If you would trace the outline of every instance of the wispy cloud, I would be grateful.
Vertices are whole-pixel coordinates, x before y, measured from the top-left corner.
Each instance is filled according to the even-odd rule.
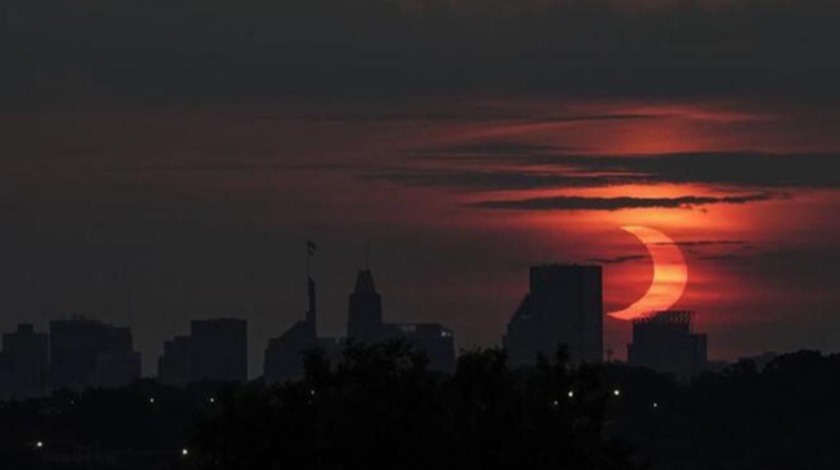
[[[579,176],[586,175],[592,187],[621,183],[692,183],[742,187],[763,187],[768,188],[803,187],[840,188],[840,172],[835,171],[840,162],[840,154],[792,154],[725,152],[706,152],[616,156],[610,155],[587,155],[571,154],[540,147],[532,149],[527,147],[518,148],[509,144],[497,146],[485,145],[491,150],[481,155],[477,152],[471,153],[462,162],[503,164],[512,167],[508,172],[515,173],[539,166],[542,171],[549,171],[554,167],[559,174],[573,173]],[[447,154],[455,161],[465,155],[456,148]],[[445,149],[436,155],[444,155]]]
[[[474,203],[473,206],[485,209],[504,210],[551,211],[572,211],[579,210],[612,211],[627,209],[661,208],[680,209],[688,209],[715,204],[743,204],[774,199],[775,195],[768,193],[756,193],[744,195],[715,197],[709,196],[687,196],[671,198],[647,198],[625,197],[602,198],[597,197],[561,196],[554,197],[519,199],[515,200],[491,200]]]
[[[601,264],[619,264],[632,261],[635,261],[648,258],[648,256],[644,255],[628,255],[626,256],[622,256],[610,258],[591,258],[586,261]]]

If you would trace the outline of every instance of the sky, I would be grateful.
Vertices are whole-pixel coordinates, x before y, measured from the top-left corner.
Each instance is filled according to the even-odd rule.
[[[729,360],[770,350],[839,349],[840,206],[838,65],[832,49],[839,39],[840,3],[826,0],[664,1],[336,1],[108,0],[12,0],[0,8],[0,139],[0,286],[0,331],[29,320],[44,331],[50,319],[76,313],[131,327],[147,374],[154,374],[164,339],[188,332],[189,319],[230,316],[248,319],[251,375],[258,375],[266,342],[303,317],[305,306],[305,241],[318,243],[313,269],[319,288],[319,326],[323,335],[343,335],[349,294],[367,246],[388,321],[436,321],[453,328],[460,348],[498,346],[507,322],[527,288],[527,267],[544,262],[600,263],[604,265],[606,311],[620,311],[645,294],[654,269],[645,246],[622,226],[648,226],[669,236],[684,254],[689,272],[685,293],[674,307],[695,310],[696,330],[708,333],[711,358]],[[604,343],[624,358],[631,328],[627,320],[607,319]]]

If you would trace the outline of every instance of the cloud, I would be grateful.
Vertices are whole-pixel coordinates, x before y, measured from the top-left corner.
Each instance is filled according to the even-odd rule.
[[[479,155],[480,145],[471,153],[452,147],[441,149],[438,160],[452,159],[463,164],[481,164],[494,163],[514,167],[494,172],[493,178],[482,177],[485,170],[465,168],[457,170],[458,177],[448,182],[443,170],[439,170],[436,177],[432,177],[429,170],[421,170],[413,176],[410,170],[390,175],[381,175],[382,179],[409,181],[414,185],[456,186],[459,180],[470,180],[470,189],[478,189],[482,181],[489,183],[485,189],[509,189],[544,188],[549,180],[556,179],[559,187],[598,187],[621,184],[673,183],[678,184],[704,184],[737,188],[840,188],[840,172],[836,171],[840,154],[790,154],[723,152],[707,152],[617,156],[607,155],[578,155],[552,151],[548,148],[520,148],[506,143],[496,147],[486,144],[492,151]],[[528,168],[539,167],[540,173],[529,173]],[[504,183],[509,178],[511,185]]]
[[[748,195],[718,197],[706,196],[686,196],[674,198],[646,198],[624,197],[605,198],[593,197],[564,196],[510,200],[496,200],[482,201],[472,205],[484,209],[508,210],[547,211],[571,211],[580,210],[613,211],[628,209],[640,209],[653,208],[688,209],[715,204],[743,204],[773,199],[777,196],[767,193],[746,194]]]
[[[649,258],[648,256],[642,255],[628,255],[626,256],[622,256],[611,258],[592,258],[586,261],[601,264],[617,264]]]
[[[836,171],[840,155],[828,154],[782,154],[701,152],[697,153],[679,153],[662,155],[606,156],[585,157],[579,156],[558,156],[554,163],[569,165],[577,165],[589,171],[622,172],[636,174],[639,180],[662,183],[699,183],[748,187],[814,187],[833,188],[840,187],[840,173]]]
[[[689,241],[661,242],[654,243],[658,245],[677,245],[683,247],[692,247],[725,246],[733,245],[742,246],[750,246],[751,242],[744,240],[691,240]]]
[[[522,190],[543,188],[604,186],[619,183],[618,179],[605,178],[597,179],[584,175],[493,170],[412,170],[406,170],[374,173],[363,176],[364,179],[375,180],[381,180],[409,186],[450,188],[468,191],[508,190]]]

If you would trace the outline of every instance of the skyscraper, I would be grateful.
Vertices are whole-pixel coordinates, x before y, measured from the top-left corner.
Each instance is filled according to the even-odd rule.
[[[139,362],[139,355],[134,355],[131,332],[128,327],[117,327],[82,317],[74,317],[69,319],[55,320],[50,322],[50,358],[51,380],[53,389],[66,388],[78,389],[93,385],[100,355],[117,354],[134,357]],[[103,357],[101,368],[115,362]],[[139,368],[132,366],[132,370],[138,370],[137,378],[139,378]]]
[[[310,277],[307,284],[307,290],[309,306],[304,319],[296,323],[279,337],[270,339],[264,355],[264,378],[268,383],[273,383],[300,377],[303,372],[303,355],[305,351],[318,347],[317,331],[316,288],[314,280]]]
[[[279,337],[270,339],[264,354],[264,365],[263,376],[267,382],[272,383],[297,378],[303,374],[303,355],[305,351],[319,347],[319,342],[317,336],[317,312],[316,303],[317,299],[315,282],[311,275],[311,259],[316,250],[316,245],[311,241],[306,242],[306,268],[308,308],[305,315],[305,319],[297,322]]]
[[[209,320],[195,320],[191,322],[191,331],[189,343],[189,364],[190,378],[191,382],[206,380],[238,382],[247,382],[247,324],[245,320],[239,319],[211,319]]]
[[[349,297],[348,306],[348,319],[347,334],[349,340],[370,343],[378,342],[383,340],[383,319],[381,297],[376,289],[372,274],[368,268],[358,272],[354,290]]]
[[[358,272],[354,290],[349,297],[348,306],[348,340],[366,343],[377,343],[392,340],[403,339],[419,352],[423,353],[429,361],[429,369],[445,372],[454,372],[455,364],[454,337],[451,330],[437,323],[412,323],[390,324],[383,322],[381,295],[377,292],[371,271],[368,267]]]
[[[603,319],[602,284],[602,271],[600,266],[568,265],[553,264],[530,267],[530,288],[508,324],[507,333],[503,339],[504,346],[513,365],[526,365],[534,363],[539,354],[552,358],[560,346],[566,346],[571,362],[599,362],[602,358],[602,323]]]
[[[2,363],[4,363],[7,380],[6,394],[18,398],[25,398],[42,396],[47,392],[48,382],[48,335],[41,333],[36,333],[32,324],[21,324],[14,333],[7,333],[3,335]]]
[[[162,383],[169,385],[184,386],[190,382],[190,351],[191,341],[189,336],[177,336],[171,340],[165,341],[163,354],[158,361],[158,380]]]
[[[633,321],[633,341],[628,346],[628,364],[635,366],[645,367],[662,372],[672,374],[680,378],[685,378],[704,370],[707,364],[707,335],[692,333],[692,323],[693,311],[662,311]]]

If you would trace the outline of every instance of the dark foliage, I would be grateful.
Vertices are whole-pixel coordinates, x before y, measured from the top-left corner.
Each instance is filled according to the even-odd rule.
[[[0,469],[182,469],[235,470],[295,468],[320,469],[392,468],[396,469],[497,468],[619,469],[646,468],[653,470],[837,470],[840,457],[840,357],[806,351],[780,356],[763,369],[744,361],[723,372],[700,375],[687,384],[650,371],[611,364],[595,368],[570,368],[562,355],[525,370],[509,370],[501,350],[485,350],[462,354],[456,374],[449,376],[427,371],[424,359],[400,343],[370,347],[350,347],[343,362],[333,365],[317,354],[307,356],[304,379],[269,388],[257,381],[246,385],[197,384],[181,390],[145,380],[119,390],[89,390],[82,393],[59,392],[48,398],[18,402],[0,402]],[[631,442],[636,449],[631,453],[621,442]]]
[[[202,418],[194,442],[196,466],[207,469],[278,469],[282,468],[345,469],[393,468],[406,469],[522,468],[527,469],[631,469],[626,448],[602,438],[603,409],[607,393],[599,384],[599,375],[596,370],[570,368],[561,355],[553,361],[543,360],[531,370],[514,372],[507,367],[503,352],[494,349],[463,354],[453,377],[427,371],[425,360],[400,342],[374,346],[351,346],[346,352],[344,361],[333,367],[317,352],[307,356],[304,379],[271,388],[253,385],[226,394],[221,409]]]
[[[609,408],[611,433],[631,437],[639,447],[640,458],[648,462],[653,469],[718,470],[786,470],[791,469],[836,470],[840,465],[840,355],[826,356],[810,350],[780,356],[761,370],[753,362],[740,362],[722,373],[707,373],[697,377],[689,384],[679,384],[647,371],[616,367],[606,370],[607,379],[621,384],[626,393]]]

